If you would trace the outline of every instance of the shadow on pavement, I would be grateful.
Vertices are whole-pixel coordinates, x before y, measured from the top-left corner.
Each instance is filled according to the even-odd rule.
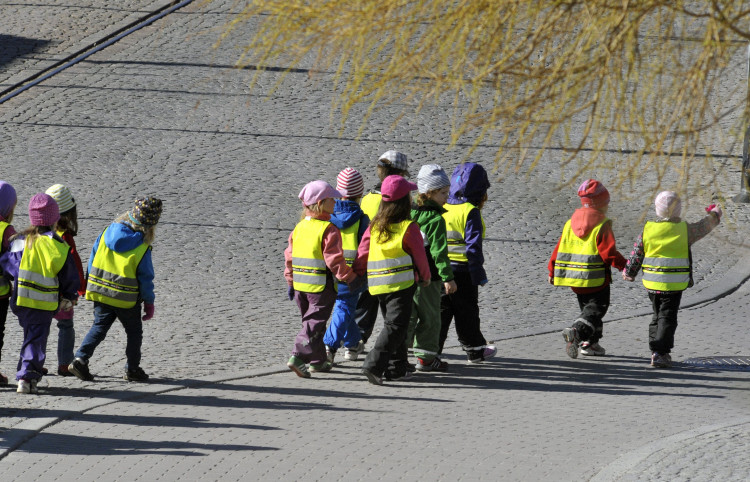
[[[43,48],[51,42],[49,40],[35,39],[9,35],[0,34],[0,71],[6,65],[11,63],[16,59],[25,56]]]

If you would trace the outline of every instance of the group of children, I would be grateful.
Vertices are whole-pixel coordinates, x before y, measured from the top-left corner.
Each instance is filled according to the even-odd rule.
[[[17,233],[12,225],[17,199],[15,188],[7,182],[0,180],[0,235],[3,239],[0,254],[0,353],[3,346],[5,324],[9,307],[18,318],[24,333],[16,375],[18,394],[38,394],[38,383],[49,371],[45,368],[46,348],[52,320],[56,319],[59,330],[58,345],[58,376],[73,376],[89,381],[94,379],[88,368],[88,361],[117,318],[123,324],[127,337],[125,379],[131,381],[147,381],[149,377],[140,366],[142,335],[142,320],[149,320],[154,315],[153,268],[150,252],[155,228],[162,211],[162,201],[154,197],[138,198],[130,210],[117,218],[96,240],[88,264],[87,276],[84,275],[81,259],[77,252],[74,237],[78,234],[77,205],[69,189],[61,184],[52,185],[45,193],[36,193],[29,201],[28,210],[30,226]],[[74,354],[75,337],[73,314],[80,295],[94,302],[94,323],[78,349]],[[7,385],[8,378],[0,372],[0,384]],[[142,304],[145,314],[141,316]]]
[[[627,260],[617,251],[610,219],[606,217],[610,199],[608,190],[597,180],[588,179],[579,186],[578,193],[582,205],[565,224],[560,238],[548,263],[549,284],[570,287],[577,296],[580,312],[573,325],[564,329],[562,334],[566,344],[566,353],[572,358],[577,358],[579,353],[586,356],[603,356],[606,350],[598,343],[602,337],[603,319],[608,309],[610,300],[611,266],[621,272],[624,280],[632,282],[639,271],[643,271],[642,279],[653,308],[653,316],[649,328],[649,346],[651,353],[651,367],[668,368],[672,363],[671,354],[682,292],[693,284],[691,245],[706,235],[719,224],[722,213],[721,207],[712,204],[705,208],[707,215],[696,223],[687,223],[681,219],[681,199],[674,191],[662,191],[656,196],[655,205],[657,221],[647,221]]]
[[[481,332],[478,302],[478,287],[487,283],[482,250],[484,227],[481,211],[490,185],[485,169],[477,163],[463,163],[454,170],[452,178],[437,164],[424,165],[419,171],[416,184],[408,181],[408,159],[403,153],[391,150],[378,157],[376,168],[380,183],[364,197],[364,182],[359,171],[348,167],[338,174],[336,189],[324,181],[313,181],[304,186],[299,196],[304,208],[301,220],[290,235],[285,253],[285,276],[290,300],[296,301],[302,316],[302,328],[296,337],[288,368],[301,377],[309,378],[311,372],[331,371],[337,351],[343,346],[345,360],[357,360],[372,333],[379,306],[385,324],[363,363],[362,372],[372,384],[381,385],[384,380],[406,379],[415,371],[447,371],[449,365],[440,358],[450,325],[454,320],[459,341],[470,363],[480,363],[496,355],[496,348],[488,344]],[[412,349],[417,363],[409,363],[408,348]],[[333,312],[331,323],[326,330],[326,323]]]

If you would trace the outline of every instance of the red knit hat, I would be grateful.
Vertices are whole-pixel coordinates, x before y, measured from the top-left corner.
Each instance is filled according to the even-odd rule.
[[[578,189],[578,197],[579,195],[583,207],[602,207],[608,205],[610,198],[608,190],[599,181],[592,179],[588,179],[581,184]]]
[[[364,182],[360,173],[356,170],[350,167],[347,167],[338,174],[336,189],[341,193],[343,197],[350,198],[354,198],[361,197],[364,192]]]

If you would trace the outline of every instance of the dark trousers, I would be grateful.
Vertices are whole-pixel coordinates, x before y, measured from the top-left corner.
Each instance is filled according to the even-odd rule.
[[[4,335],[7,316],[9,305],[9,297],[4,299],[0,299],[0,361],[2,358],[2,349],[4,345]]]
[[[481,332],[478,301],[478,286],[472,283],[470,273],[466,272],[454,272],[454,279],[457,285],[457,291],[451,295],[443,294],[441,298],[441,328],[439,342],[439,350],[441,354],[452,321],[455,320],[455,327],[459,343],[469,356],[473,358],[472,354],[483,350],[486,344],[486,340]]]
[[[366,343],[372,334],[377,317],[379,303],[376,297],[370,294],[366,289],[360,296],[357,302],[355,313],[355,320],[361,332],[361,336],[363,343]]]
[[[326,361],[325,345],[323,340],[326,330],[326,324],[333,310],[337,294],[330,277],[323,291],[318,293],[311,293],[295,291],[295,300],[300,310],[302,318],[302,327],[295,338],[294,347],[291,354],[298,357],[306,363],[320,364]]]
[[[416,289],[416,284],[411,287],[392,293],[378,295],[375,297],[381,308],[384,319],[384,326],[373,346],[370,350],[361,368],[368,370],[377,376],[381,377],[391,364],[391,369],[397,369],[393,364],[407,358],[405,342],[410,321],[413,301],[413,296]]]
[[[74,356],[88,361],[93,355],[96,348],[105,338],[113,323],[119,319],[126,333],[126,348],[125,352],[127,361],[125,366],[126,370],[134,370],[140,366],[143,334],[141,315],[141,303],[137,303],[133,308],[120,308],[99,302],[94,302],[94,320],[92,325]]]
[[[654,293],[649,293],[649,299],[651,300],[654,313],[649,328],[649,346],[652,352],[663,354],[669,354],[674,345],[674,336],[677,326],[677,316],[681,300],[682,291],[658,294]]]
[[[587,341],[593,344],[598,342],[603,337],[603,318],[606,314],[608,310],[610,302],[610,286],[608,285],[601,290],[596,292],[583,294],[576,294],[581,312],[578,319],[574,322],[573,326],[577,331],[581,341]]]

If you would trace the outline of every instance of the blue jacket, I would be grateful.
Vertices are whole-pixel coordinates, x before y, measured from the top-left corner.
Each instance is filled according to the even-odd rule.
[[[104,241],[106,246],[113,251],[120,253],[132,250],[143,244],[143,233],[132,230],[129,226],[121,223],[112,223],[105,231],[106,235]],[[148,248],[137,268],[136,275],[139,286],[139,296],[146,303],[153,304],[155,299],[153,279],[154,279],[154,270],[151,255],[151,249]],[[88,273],[92,268],[92,263],[98,249],[102,234],[100,234],[93,245],[88,264]]]
[[[357,202],[346,200],[335,200],[334,212],[330,218],[330,222],[341,230],[347,228],[360,221],[357,238],[359,244],[369,225],[369,218],[361,209]],[[338,283],[338,293],[341,295],[350,295],[347,283]],[[358,293],[366,289],[366,284],[357,292]]]
[[[480,204],[490,185],[486,170],[479,164],[468,162],[457,166],[452,175],[450,193],[447,203],[455,205],[468,202],[476,206]],[[463,263],[451,261],[451,266],[454,272],[469,272],[474,285],[484,285],[487,281],[487,276],[483,267],[484,261],[482,243],[483,224],[479,208],[471,210],[468,216],[465,231],[465,239],[467,247],[466,255],[469,263]]]

